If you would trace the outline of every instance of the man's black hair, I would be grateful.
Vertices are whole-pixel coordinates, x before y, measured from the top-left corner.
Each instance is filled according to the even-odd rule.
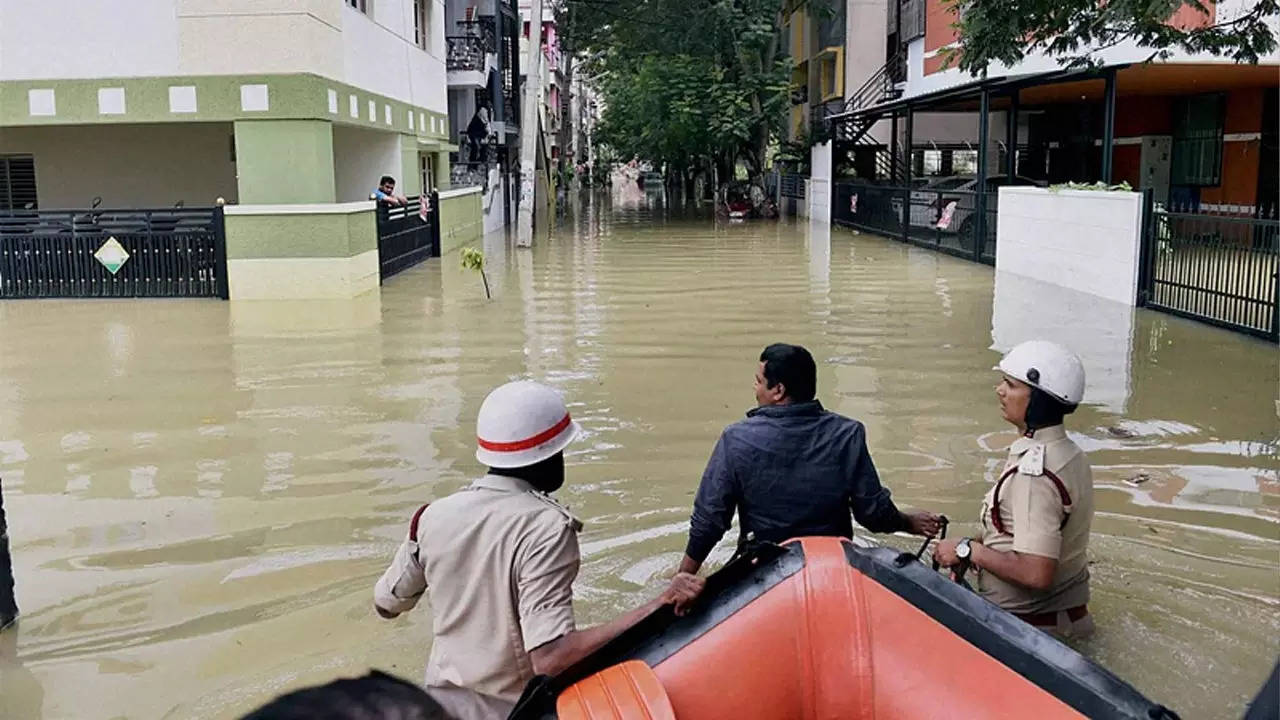
[[[760,356],[760,361],[765,364],[763,373],[768,387],[773,389],[779,382],[785,386],[786,398],[793,402],[807,402],[813,400],[816,394],[816,364],[811,354],[802,346],[778,343],[766,347]]]
[[[454,720],[420,687],[378,671],[374,671],[363,677],[338,680],[327,684],[298,690],[282,696],[246,716],[241,720]]]
[[[540,491],[549,493],[554,492],[562,487],[565,477],[564,453],[562,451],[536,464],[518,468],[490,468],[489,473],[524,480]]]
[[[380,178],[379,185],[380,186],[384,184],[391,183],[392,185],[396,184],[395,178],[389,175],[385,175]]]

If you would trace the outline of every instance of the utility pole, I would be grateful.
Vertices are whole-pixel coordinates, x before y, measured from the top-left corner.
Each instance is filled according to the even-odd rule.
[[[533,216],[536,188],[536,166],[539,131],[539,104],[541,96],[542,24],[543,0],[532,0],[530,12],[528,59],[526,66],[526,79],[522,109],[521,142],[521,175],[517,243],[517,247],[531,247],[533,240]]]

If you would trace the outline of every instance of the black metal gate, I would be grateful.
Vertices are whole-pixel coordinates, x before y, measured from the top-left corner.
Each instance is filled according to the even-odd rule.
[[[379,201],[377,215],[377,227],[380,264],[380,278],[384,280],[431,257],[439,257],[441,253],[439,211],[439,194],[432,191],[424,208],[421,196],[410,199],[406,206],[391,206]]]
[[[780,176],[780,193],[782,197],[787,198],[801,200],[805,199],[805,184],[806,177],[802,175],[790,173],[782,173]]]
[[[836,181],[832,193],[832,223],[878,234],[912,244],[990,265],[995,262],[998,197],[996,192],[978,193],[970,189],[908,188],[904,187],[845,181]]]
[[[1148,191],[1141,265],[1139,303],[1147,307],[1280,342],[1280,220],[1263,218],[1171,211],[1152,205]]]
[[[224,210],[217,208],[190,208],[64,211],[22,210],[0,212],[0,298],[100,298],[189,297],[228,298]]]

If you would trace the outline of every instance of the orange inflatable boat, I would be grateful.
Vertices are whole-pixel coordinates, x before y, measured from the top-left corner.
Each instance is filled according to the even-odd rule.
[[[643,719],[648,720],[807,720],[929,718],[1141,718],[1149,720],[1177,717],[1101,667],[916,561],[914,556],[884,548],[864,549],[838,538],[805,538],[782,545],[757,545],[708,579],[707,591],[689,616],[677,618],[667,608],[651,616],[561,677],[534,679],[511,718],[519,720]]]

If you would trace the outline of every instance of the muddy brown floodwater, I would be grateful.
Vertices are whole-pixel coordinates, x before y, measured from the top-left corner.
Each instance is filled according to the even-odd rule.
[[[1084,356],[1091,383],[1085,406],[1068,421],[1074,437],[1091,455],[1098,491],[1091,553],[1098,635],[1081,650],[1187,718],[1238,716],[1280,651],[1280,481],[1277,477],[1277,347],[1169,316],[1117,307],[878,237],[784,223],[723,224],[665,209],[653,196],[616,203],[577,203],[572,217],[530,251],[513,251],[499,238],[485,241],[493,301],[453,255],[388,280],[380,293],[349,302],[0,302],[0,463],[24,617],[14,646],[0,642],[0,716],[12,718],[232,718],[285,689],[376,666],[420,679],[430,641],[427,611],[382,622],[371,611],[371,589],[416,505],[461,487],[480,471],[472,457],[474,414],[488,389],[516,377],[542,378],[564,391],[587,434],[573,448],[563,501],[584,519],[584,566],[576,589],[580,622],[599,622],[652,596],[681,555],[692,493],[719,430],[749,408],[754,360],[764,344],[779,339],[808,345],[820,362],[820,397],[830,408],[865,421],[875,462],[900,503],[936,509],[974,529],[979,501],[1009,441],[992,392],[998,350],[1038,334],[1061,338]]]

